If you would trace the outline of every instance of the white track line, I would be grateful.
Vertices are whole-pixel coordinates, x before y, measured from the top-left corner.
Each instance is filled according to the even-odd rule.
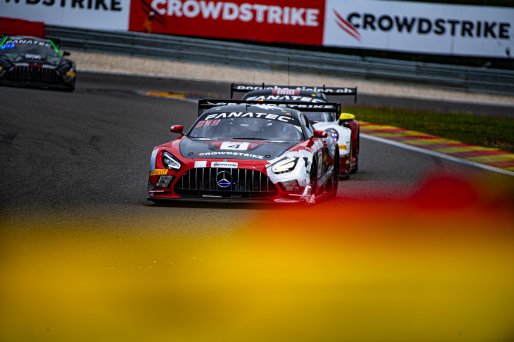
[[[368,134],[361,133],[360,136],[366,139],[371,140],[405,149],[425,154],[444,159],[465,165],[482,169],[511,176],[514,176],[514,172],[491,166],[474,162],[444,154],[421,148],[414,146],[409,145],[395,141],[373,136]]]

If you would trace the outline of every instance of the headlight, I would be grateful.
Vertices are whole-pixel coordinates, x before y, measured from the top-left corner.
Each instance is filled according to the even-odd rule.
[[[181,165],[181,164],[174,156],[169,153],[165,151],[163,154],[163,164],[169,169],[173,169],[177,170],[180,169]]]
[[[284,157],[272,165],[272,171],[277,174],[290,172],[294,169],[297,163],[298,159],[298,157]]]
[[[330,128],[325,130],[334,140],[335,141],[337,142],[339,137],[339,135],[337,131],[338,130],[332,129],[334,128]]]
[[[72,65],[69,63],[65,63],[63,64],[62,64],[57,67],[57,71],[61,74],[64,74],[72,68]]]

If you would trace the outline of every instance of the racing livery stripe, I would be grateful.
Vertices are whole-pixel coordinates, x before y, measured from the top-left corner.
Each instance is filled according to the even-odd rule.
[[[373,136],[413,146],[473,162],[482,164],[510,171],[514,171],[514,154],[500,149],[465,144],[459,141],[439,137],[420,132],[407,130],[393,126],[373,124],[360,121],[360,126],[363,133]]]

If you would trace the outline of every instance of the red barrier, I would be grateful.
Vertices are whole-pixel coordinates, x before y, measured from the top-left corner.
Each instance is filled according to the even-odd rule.
[[[227,39],[246,40],[317,45],[322,45],[325,8],[325,1],[298,0],[294,1],[288,0],[240,0],[222,1],[206,0],[202,1],[186,0],[132,0],[129,24],[129,30],[134,31]]]
[[[0,17],[0,34],[15,35],[20,35],[41,37],[45,37],[45,23],[41,22],[30,21],[18,19],[4,17]]]

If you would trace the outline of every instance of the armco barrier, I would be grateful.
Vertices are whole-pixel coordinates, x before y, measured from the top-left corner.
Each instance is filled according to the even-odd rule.
[[[376,58],[358,57],[326,52],[307,51],[289,48],[275,47],[204,39],[140,33],[77,29],[54,26],[46,26],[47,36],[60,38],[64,47],[90,51],[110,52],[138,56],[158,57],[172,60],[213,63],[245,67],[255,67],[270,70],[291,70],[339,76],[373,79],[379,79],[426,84],[435,86],[457,88],[465,90],[499,94],[514,95],[514,71],[415,62]]]

